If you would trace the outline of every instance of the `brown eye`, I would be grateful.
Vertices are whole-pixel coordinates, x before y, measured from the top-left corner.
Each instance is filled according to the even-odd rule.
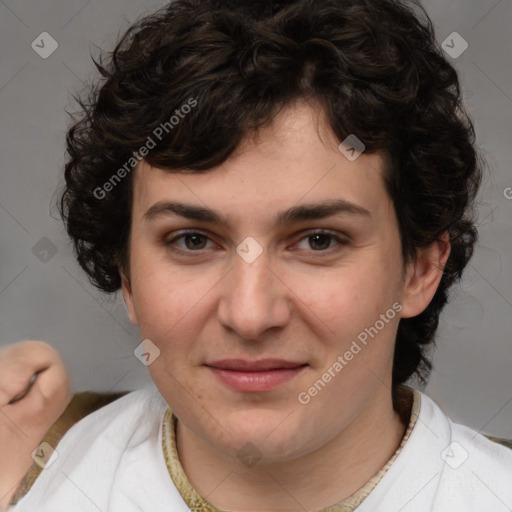
[[[315,234],[308,237],[310,243],[310,247],[315,250],[324,250],[329,248],[332,238],[330,235],[322,234]]]
[[[311,232],[302,238],[296,245],[297,248],[302,251],[311,251],[319,253],[331,253],[342,248],[341,246],[347,245],[349,242],[333,233],[321,231]]]
[[[207,235],[196,231],[192,231],[188,232],[183,232],[173,238],[164,241],[164,245],[171,250],[181,253],[187,253],[198,252],[212,248],[209,244],[213,243]]]
[[[181,236],[185,242],[186,247],[191,250],[203,249],[206,244],[207,237],[201,234],[189,234]]]

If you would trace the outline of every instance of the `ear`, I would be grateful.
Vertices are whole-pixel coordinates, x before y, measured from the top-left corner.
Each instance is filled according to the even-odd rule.
[[[441,280],[446,263],[450,254],[451,248],[448,232],[444,232],[439,240],[426,247],[417,249],[417,256],[415,261],[410,263],[407,269],[406,274],[403,295],[401,317],[406,318],[417,316],[425,310],[431,301],[436,291]]]
[[[124,271],[120,269],[119,271],[121,276],[122,284],[122,292],[124,300],[130,321],[134,325],[138,325],[138,321],[134,306],[132,290],[131,282],[130,277],[126,275]]]

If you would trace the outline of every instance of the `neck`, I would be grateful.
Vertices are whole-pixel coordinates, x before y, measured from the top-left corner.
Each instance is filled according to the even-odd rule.
[[[250,468],[243,466],[239,461],[219,453],[178,421],[176,432],[176,442],[179,459],[188,479],[197,492],[217,508],[222,510],[267,511],[273,509],[292,511],[317,510],[330,506],[352,495],[378,473],[398,448],[404,436],[409,417],[411,400],[403,399],[403,392],[401,401],[396,401],[394,411],[391,393],[386,401],[379,395],[375,401],[362,411],[357,418],[334,438],[315,451],[292,460],[268,465],[258,464]]]

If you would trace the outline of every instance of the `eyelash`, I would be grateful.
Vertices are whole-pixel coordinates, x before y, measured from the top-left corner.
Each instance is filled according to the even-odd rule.
[[[211,239],[204,233],[194,230],[186,230],[170,240],[164,241],[164,245],[174,252],[190,256],[192,255],[197,256],[202,256],[207,249],[203,248],[203,249],[194,250],[178,248],[174,246],[177,240],[186,238],[187,236],[198,235],[205,237],[209,240]],[[296,244],[300,243],[300,242],[316,235],[326,235],[332,240],[336,241],[339,246],[344,246],[348,245],[348,241],[327,230],[317,229],[308,232],[303,236],[299,240]],[[330,255],[337,248],[335,247],[330,247],[324,250],[314,250],[312,249],[309,251],[315,253],[319,256]]]

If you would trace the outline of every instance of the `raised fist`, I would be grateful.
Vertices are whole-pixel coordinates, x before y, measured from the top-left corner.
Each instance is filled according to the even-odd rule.
[[[0,349],[0,507],[6,508],[19,483],[32,464],[31,454],[37,447],[48,430],[63,412],[70,401],[71,395],[70,382],[64,364],[55,350],[49,345],[41,341],[27,340]]]

